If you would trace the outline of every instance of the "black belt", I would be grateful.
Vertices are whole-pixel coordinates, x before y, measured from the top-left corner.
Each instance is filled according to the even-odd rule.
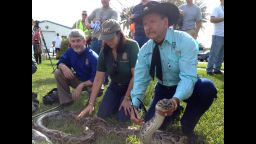
[[[158,82],[157,84],[161,87],[167,89],[172,89],[178,86],[176,85],[170,86],[166,86],[161,84]]]
[[[112,82],[111,84],[117,85],[120,86],[126,86],[130,84],[128,83],[116,83]]]

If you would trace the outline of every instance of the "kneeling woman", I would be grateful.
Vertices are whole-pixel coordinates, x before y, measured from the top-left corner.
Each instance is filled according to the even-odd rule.
[[[105,21],[102,25],[101,33],[100,37],[104,42],[103,48],[100,53],[97,65],[97,70],[93,85],[92,90],[87,107],[78,115],[78,119],[88,114],[91,114],[94,108],[94,103],[101,86],[104,81],[105,73],[109,74],[111,81],[105,93],[97,114],[97,116],[104,119],[109,117],[113,115],[117,116],[119,121],[129,121],[129,108],[131,104],[130,97],[130,92],[133,86],[134,68],[137,60],[137,56],[139,49],[138,43],[133,40],[125,38],[117,21],[110,19]]]

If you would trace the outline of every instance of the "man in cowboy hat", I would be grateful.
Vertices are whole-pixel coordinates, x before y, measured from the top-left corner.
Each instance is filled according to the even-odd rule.
[[[168,3],[160,3],[155,1],[151,1],[145,5],[143,12],[137,19],[143,24],[146,36],[150,39],[139,51],[138,58],[135,68],[134,84],[131,93],[132,105],[130,109],[131,120],[138,124],[142,124],[143,120],[138,117],[138,109],[144,98],[144,94],[149,83],[154,78],[156,72],[157,83],[155,87],[155,93],[149,109],[145,116],[145,122],[151,119],[154,115],[157,102],[163,99],[169,99],[174,108],[165,113],[160,113],[166,117],[160,129],[166,129],[179,110],[180,101],[185,101],[187,104],[186,108],[181,120],[181,124],[183,133],[189,136],[193,135],[193,131],[200,118],[209,108],[217,94],[217,91],[213,83],[209,80],[205,78],[197,78],[197,45],[193,37],[184,32],[174,30],[169,27],[176,23],[179,17],[179,9],[174,4]]]

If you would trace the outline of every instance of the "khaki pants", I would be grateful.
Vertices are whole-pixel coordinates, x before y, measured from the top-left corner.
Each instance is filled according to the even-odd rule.
[[[189,34],[195,39],[196,35],[195,36],[196,32],[195,29],[190,29],[192,30],[188,30],[184,31],[187,32]]]
[[[71,92],[70,91],[70,86],[75,89],[81,82],[76,76],[74,79],[70,80],[66,79],[63,74],[61,70],[57,69],[54,74],[55,75],[55,79],[57,84],[58,96],[60,104],[63,104],[68,103],[73,101]],[[91,87],[86,87],[82,90],[85,90],[90,91],[91,89]]]

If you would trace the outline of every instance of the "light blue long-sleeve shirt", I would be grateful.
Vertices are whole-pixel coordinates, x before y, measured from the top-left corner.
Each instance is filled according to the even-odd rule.
[[[193,91],[195,84],[197,80],[197,57],[198,47],[195,40],[188,34],[184,32],[180,31],[173,30],[169,28],[166,33],[165,39],[160,47],[159,45],[160,50],[162,69],[163,77],[163,81],[157,80],[160,84],[167,86],[172,86],[177,85],[176,91],[174,96],[180,100],[184,100],[190,97]],[[138,54],[138,59],[135,67],[134,84],[131,93],[132,102],[135,107],[139,107],[140,103],[138,99],[143,100],[144,98],[144,94],[149,83],[152,78],[151,77],[149,72],[150,68],[152,55],[155,44],[154,40],[150,40],[142,46]]]

